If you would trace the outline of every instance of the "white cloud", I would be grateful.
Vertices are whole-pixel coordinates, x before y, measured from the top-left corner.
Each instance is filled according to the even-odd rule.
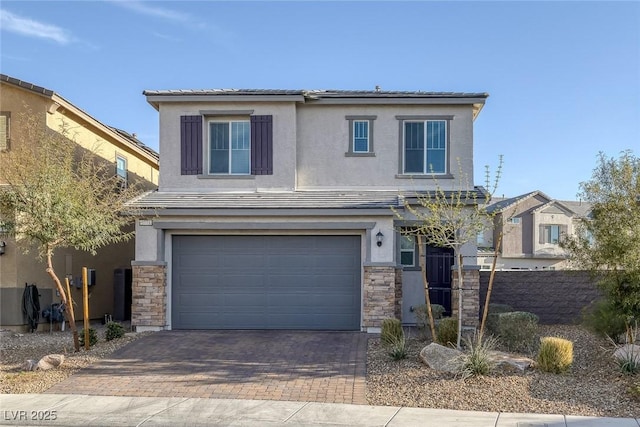
[[[65,29],[52,25],[40,22],[27,18],[19,16],[0,8],[0,30],[8,31],[26,36],[41,38],[52,40],[60,44],[67,44],[73,41],[71,34]]]
[[[153,6],[141,1],[127,1],[117,0],[113,2],[120,6],[134,11],[143,14],[182,23],[192,22],[192,17],[188,14],[165,8],[153,5]]]

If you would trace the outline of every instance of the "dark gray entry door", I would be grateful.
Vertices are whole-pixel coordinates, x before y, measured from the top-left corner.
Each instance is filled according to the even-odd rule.
[[[361,276],[360,236],[188,236],[173,236],[171,310],[173,329],[287,329],[360,330]]]

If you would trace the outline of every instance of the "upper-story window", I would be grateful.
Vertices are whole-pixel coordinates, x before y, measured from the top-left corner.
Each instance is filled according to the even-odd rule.
[[[403,124],[403,173],[408,174],[443,174],[447,172],[447,120],[425,120],[421,121],[407,120]]]
[[[10,146],[10,112],[0,112],[0,151],[7,151]]]
[[[250,121],[233,121],[219,122],[209,122],[209,174],[249,174],[251,169],[251,148],[250,125]]]
[[[510,217],[509,219],[508,217],[507,223],[516,225],[519,224],[520,224],[520,218],[518,217]]]
[[[373,123],[377,116],[345,116],[349,124],[349,142],[348,149],[345,155],[354,157],[361,156],[374,156],[373,139]]]
[[[549,224],[540,225],[540,230],[539,243],[544,244],[550,244],[559,245],[562,234],[567,232],[567,226],[563,225]]]
[[[116,176],[120,179],[123,186],[126,186],[127,184],[128,175],[127,170],[127,160],[124,156],[116,155]]]
[[[222,178],[226,177],[249,178],[253,175],[273,175],[273,115],[253,115],[253,110],[207,110],[198,115],[180,116],[180,175],[196,175],[203,178]]]

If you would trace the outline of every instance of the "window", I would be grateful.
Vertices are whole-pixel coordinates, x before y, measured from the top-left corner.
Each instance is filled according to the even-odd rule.
[[[410,235],[401,235],[400,238],[400,261],[401,265],[408,267],[415,266],[415,237]]]
[[[0,151],[7,151],[10,146],[10,112],[0,112]]]
[[[567,233],[567,226],[565,225],[544,224],[540,226],[540,234],[539,243],[544,244],[552,244],[557,245],[559,244],[561,235]]]
[[[510,218],[506,221],[510,224],[520,224],[520,218],[513,217],[511,218]]]
[[[116,174],[122,181],[123,186],[126,186],[127,182],[128,175],[127,172],[127,159],[119,155],[116,155]]]
[[[405,174],[443,174],[447,172],[447,126],[448,122],[445,120],[405,120],[403,123],[403,167],[402,172]]]
[[[231,121],[227,122],[209,122],[209,174],[249,174],[251,169],[250,160],[251,156],[250,121]]]
[[[348,149],[345,155],[354,157],[363,156],[374,156],[373,143],[373,122],[377,116],[346,116],[349,128],[349,142]]]

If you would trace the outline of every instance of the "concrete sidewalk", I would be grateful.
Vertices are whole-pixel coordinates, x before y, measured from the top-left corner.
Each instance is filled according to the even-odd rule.
[[[357,405],[330,403],[222,399],[100,396],[51,394],[0,395],[0,425],[95,426],[318,426],[354,426],[493,427],[640,427],[640,420],[631,418],[606,418],[551,415],[461,411]]]

